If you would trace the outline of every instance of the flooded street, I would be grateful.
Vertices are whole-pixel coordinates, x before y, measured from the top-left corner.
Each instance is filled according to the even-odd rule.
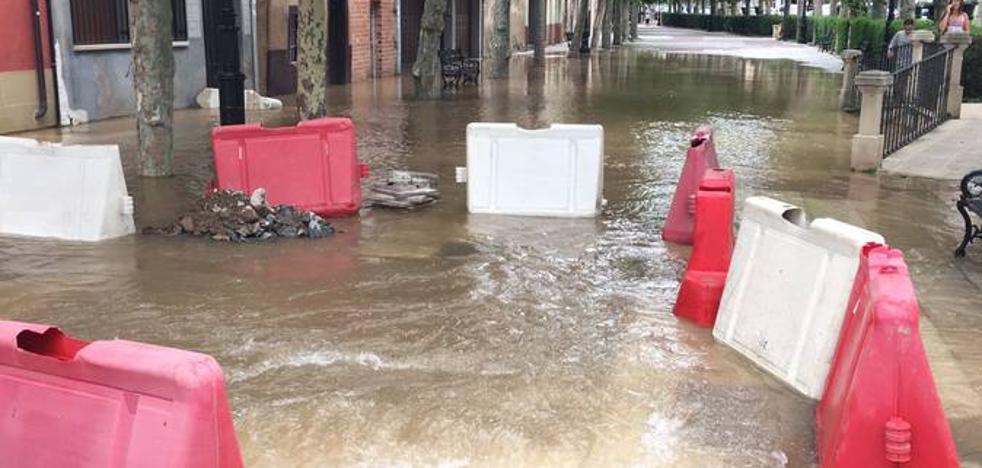
[[[922,308],[922,332],[964,467],[982,465],[982,246],[971,247],[965,260],[951,256],[962,231],[954,205],[955,183],[889,177],[849,172],[850,140],[859,119],[836,110],[840,74],[790,61],[670,52],[644,40],[611,53],[601,52],[580,60],[549,57],[544,68],[532,67],[530,56],[513,59],[510,79],[466,88],[441,101],[414,101],[409,76],[330,88],[330,114],[352,117],[358,129],[359,156],[376,172],[397,167],[439,173],[444,197],[438,205],[416,212],[368,210],[358,218],[332,221],[342,233],[326,240],[299,240],[247,245],[141,235],[95,244],[0,238],[0,318],[54,324],[83,339],[122,338],[190,349],[213,355],[223,367],[245,462],[252,467],[391,466],[643,466],[728,467],[815,466],[814,405],[712,339],[711,332],[678,320],[670,313],[689,251],[659,239],[691,131],[706,123],[715,126],[720,163],[736,170],[739,198],[765,194],[802,206],[811,217],[828,216],[875,230],[906,253]],[[605,210],[598,219],[568,220],[467,215],[465,185],[454,185],[454,167],[465,165],[465,126],[474,121],[504,121],[535,128],[555,123],[599,123],[606,131]],[[134,177],[135,123],[129,118],[24,135],[75,143],[119,143],[139,228],[169,224],[202,193],[212,173],[209,131],[218,116],[191,109],[175,113],[175,178],[155,180]],[[249,115],[272,126],[294,123],[296,108]]]

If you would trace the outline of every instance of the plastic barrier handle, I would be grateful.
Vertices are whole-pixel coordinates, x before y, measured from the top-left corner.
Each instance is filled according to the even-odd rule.
[[[79,351],[90,343],[89,342],[72,338],[63,333],[61,330],[55,327],[49,327],[43,334],[30,330],[26,329],[18,333],[16,339],[18,348],[27,352],[43,356],[55,358],[64,361],[71,361]]]

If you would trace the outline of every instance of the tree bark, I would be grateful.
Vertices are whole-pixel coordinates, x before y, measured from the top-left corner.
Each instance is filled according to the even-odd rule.
[[[173,144],[173,95],[174,59],[172,45],[172,14],[170,2],[155,0],[129,0],[129,21],[132,40],[133,80],[137,106],[138,154],[138,171],[140,176],[153,177],[169,176],[173,174],[172,162]]]
[[[781,32],[782,39],[790,37],[790,28],[791,24],[790,17],[790,0],[784,0],[782,11],[782,34]]]
[[[904,19],[913,18],[915,13],[915,4],[914,0],[901,0],[900,9],[900,19]]]
[[[432,99],[439,98],[442,93],[441,73],[438,55],[440,40],[444,26],[444,16],[447,4],[447,0],[425,0],[423,13],[420,22],[420,29],[416,60],[413,65],[412,72],[414,80],[416,97],[422,99]]]
[[[618,0],[604,0],[604,21],[601,27],[600,46],[606,49],[610,49],[610,37],[613,32],[614,20],[614,7],[613,3]]]
[[[807,29],[806,26],[806,20],[807,0],[798,0],[798,18],[795,38],[797,43],[804,43],[806,38],[805,37]]]
[[[630,37],[632,41],[636,41],[639,37],[638,32],[638,27],[640,12],[640,4],[635,0],[631,0],[631,10]]]
[[[874,18],[880,19],[885,18],[885,0],[872,0],[872,4],[870,12],[870,16]]]
[[[298,25],[297,95],[300,117],[305,120],[322,117],[327,114],[326,88],[328,83],[327,70],[327,19],[326,4],[324,0],[300,0],[298,7],[299,20]]]
[[[609,42],[604,33],[605,30],[609,31],[608,25],[609,5],[610,0],[597,0],[597,11],[593,19],[592,33],[590,41],[590,45],[591,49],[596,49],[599,47],[609,48]]]
[[[587,30],[588,25],[587,25],[589,10],[589,5],[588,0],[579,0],[577,7],[577,13],[575,21],[573,40],[567,55],[573,57],[577,57],[580,53],[580,47]]]
[[[530,29],[533,35],[533,59],[536,63],[544,61],[545,55],[545,39],[547,23],[547,17],[546,9],[547,5],[546,0],[528,0],[532,2],[530,5],[535,7],[537,11],[534,24],[531,25]]]
[[[491,68],[490,77],[494,79],[506,78],[508,74],[509,63],[511,47],[510,40],[510,0],[494,0],[494,23],[493,34],[490,45],[491,51]]]
[[[623,19],[624,4],[625,0],[611,0],[614,2],[612,14],[613,30],[613,46],[619,46],[623,44],[624,30],[624,17]]]

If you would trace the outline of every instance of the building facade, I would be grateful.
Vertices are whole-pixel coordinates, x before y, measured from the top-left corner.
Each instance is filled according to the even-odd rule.
[[[416,58],[420,26],[425,0],[326,0],[328,15],[328,74],[330,84],[340,84],[389,76],[410,71]],[[290,94],[296,92],[296,74],[298,11],[298,0],[257,0],[257,32],[260,91],[270,95]],[[465,57],[486,57],[493,31],[493,0],[447,0],[441,49],[459,49]],[[529,29],[530,19],[529,0],[511,0],[511,30],[513,50],[524,50],[531,47]],[[546,0],[546,43],[551,44],[563,42],[567,28],[567,0]]]
[[[3,13],[0,17],[0,134],[53,126],[57,120],[53,66],[46,0],[37,0],[36,2],[22,1],[5,4]]]

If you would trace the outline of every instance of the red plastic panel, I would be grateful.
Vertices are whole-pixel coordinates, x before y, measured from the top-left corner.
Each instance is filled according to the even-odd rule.
[[[361,204],[361,178],[367,176],[367,168],[357,161],[355,128],[349,118],[323,118],[301,122],[296,127],[265,128],[260,124],[251,124],[215,127],[212,132],[212,138],[217,188],[237,190],[249,193],[258,188],[265,188],[270,204],[286,204],[327,217],[346,216],[356,214]]]
[[[16,468],[77,467],[82,468],[124,467],[159,468],[238,468],[242,463],[227,400],[223,375],[216,361],[208,355],[121,340],[88,342],[70,338],[57,329],[44,325],[0,321],[0,427],[0,466]]]
[[[886,246],[871,244],[864,249],[824,394],[817,408],[817,443],[822,467],[843,468],[943,468],[959,466],[956,450],[919,333],[919,307],[902,253]]]
[[[734,245],[733,221],[734,217],[735,178],[731,169],[712,169],[705,172],[696,195],[696,211],[694,227],[694,245],[673,311],[675,315],[692,321],[701,326],[710,327],[714,325],[725,283]]]
[[[701,127],[695,131],[690,141],[690,145],[683,168],[662,233],[663,240],[681,244],[689,244],[693,243],[694,215],[691,208],[692,200],[707,169],[715,169],[719,167],[714,143],[712,127]]]

